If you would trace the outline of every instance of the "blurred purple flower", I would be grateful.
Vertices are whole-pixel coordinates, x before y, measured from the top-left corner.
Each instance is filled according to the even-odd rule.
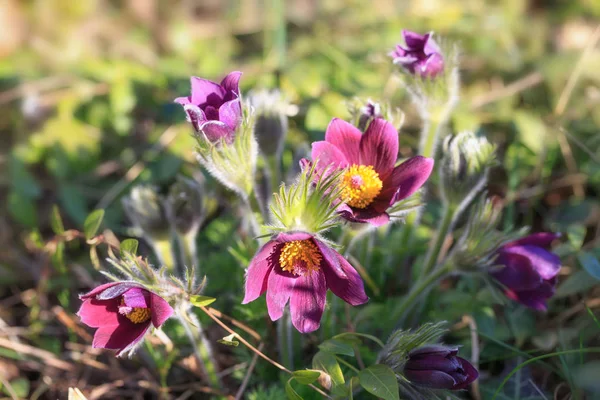
[[[368,223],[377,226],[387,223],[390,218],[386,211],[393,204],[410,196],[422,186],[431,174],[434,163],[433,159],[420,156],[413,157],[395,167],[398,153],[398,133],[392,125],[383,119],[375,118],[369,125],[363,135],[360,130],[349,123],[340,119],[334,118],[326,129],[325,141],[313,142],[312,147],[312,160],[317,163],[316,168],[320,175],[330,166],[347,169],[341,176],[341,193],[344,203],[337,209],[345,219],[353,222]]]
[[[77,314],[83,323],[93,328],[98,328],[94,334],[93,347],[118,350],[117,356],[134,348],[144,337],[152,325],[158,329],[173,313],[173,308],[161,297],[147,290],[135,282],[112,282],[100,286],[86,294],[79,296],[83,303]]]
[[[413,384],[434,389],[459,390],[464,389],[472,382],[478,378],[479,374],[477,370],[466,360],[460,357],[457,357],[458,347],[450,347],[439,345],[422,346],[414,350],[409,353],[409,359],[405,365],[403,373],[406,378]]]
[[[532,309],[543,310],[547,309],[546,301],[554,294],[558,274],[561,266],[559,256],[549,251],[552,242],[560,236],[560,234],[548,233],[537,233],[504,245],[497,252],[496,264],[504,266],[498,270],[494,271],[490,274],[504,286],[506,296]]]
[[[270,318],[274,321],[282,317],[285,305],[289,302],[292,323],[300,333],[312,332],[319,328],[326,301],[326,293],[329,288],[334,294],[353,306],[359,305],[368,301],[361,277],[344,257],[311,234],[303,232],[278,233],[256,253],[247,270],[246,275],[244,305],[255,300],[266,291],[267,307]]]
[[[406,30],[402,31],[405,43],[405,47],[396,44],[396,49],[388,54],[393,58],[393,63],[401,66],[411,73],[419,76],[433,78],[442,72],[444,68],[444,59],[440,49],[432,37],[433,32],[422,35]]]
[[[230,145],[233,141],[235,132],[242,120],[242,114],[240,101],[239,82],[242,73],[237,70],[228,74],[219,84],[196,76],[191,78],[191,96],[176,98],[175,102],[183,106],[189,120],[197,132],[202,132],[210,142],[216,143],[222,138]]]

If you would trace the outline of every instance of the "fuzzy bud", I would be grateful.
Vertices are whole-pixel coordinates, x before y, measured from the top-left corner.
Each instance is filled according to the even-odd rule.
[[[433,32],[423,35],[407,30],[403,30],[402,34],[406,45],[397,45],[395,50],[389,54],[393,59],[393,64],[402,66],[408,73],[427,78],[434,78],[443,72],[444,68],[444,57],[440,48],[433,38]]]
[[[169,236],[170,228],[167,209],[166,209],[162,198],[152,186],[140,185],[134,187],[128,197],[122,199],[122,203],[126,214],[136,230],[141,231],[140,236],[147,236],[152,239],[160,240]]]
[[[202,222],[205,214],[203,187],[199,182],[185,177],[178,177],[177,182],[170,187],[167,199],[172,215],[172,222],[177,233],[184,235],[197,230]]]
[[[400,109],[392,109],[388,104],[376,102],[370,99],[365,101],[358,98],[353,98],[347,105],[349,113],[352,116],[351,121],[357,128],[363,132],[365,132],[370,122],[377,118],[385,119],[389,122],[399,131],[404,121],[404,115]]]

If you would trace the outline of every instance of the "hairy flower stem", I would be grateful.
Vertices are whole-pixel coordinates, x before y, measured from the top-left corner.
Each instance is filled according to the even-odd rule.
[[[173,252],[173,247],[171,243],[170,238],[165,238],[163,239],[158,239],[150,240],[155,254],[158,259],[159,263],[167,268],[169,272],[174,272],[175,266],[175,260]]]
[[[442,220],[437,230],[433,245],[429,247],[429,250],[426,256],[420,275],[421,279],[426,279],[428,274],[430,274],[436,263],[440,252],[447,235],[450,231],[454,220],[455,220],[455,214],[456,206],[449,204],[444,205]]]
[[[197,262],[198,264],[197,252],[196,237],[198,233],[198,229],[193,229],[186,234],[177,234],[177,237],[181,254],[181,258],[185,266],[190,267],[198,267]]]
[[[221,388],[221,383],[216,370],[216,363],[214,360],[210,343],[206,338],[199,320],[189,307],[189,305],[182,306],[180,311],[181,315],[179,319],[185,330],[189,340],[192,345],[200,367],[207,378],[211,386],[217,388]]]
[[[247,216],[249,219],[251,233],[253,237],[260,237],[261,233],[260,223],[256,215],[262,215],[263,211],[260,202],[258,198],[258,194],[254,193],[243,199],[247,210]]]
[[[292,370],[294,369],[293,344],[293,329],[290,315],[287,309],[284,312],[283,317],[277,322],[278,349],[281,359],[281,363],[288,368]]]

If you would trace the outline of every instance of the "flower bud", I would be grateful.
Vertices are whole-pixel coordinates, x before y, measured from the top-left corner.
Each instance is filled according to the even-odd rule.
[[[127,216],[134,226],[135,229],[141,231],[140,233],[153,239],[163,239],[169,235],[170,227],[166,208],[161,197],[153,187],[144,185],[140,185],[133,188],[129,196],[122,199],[122,203]]]
[[[444,68],[444,58],[439,46],[432,38],[433,34],[432,32],[423,35],[403,29],[402,34],[405,42],[405,46],[397,45],[395,50],[388,54],[393,58],[393,64],[402,66],[405,70],[414,75],[429,78],[433,78],[443,72]]]
[[[466,360],[457,356],[458,351],[458,347],[451,347],[439,345],[429,345],[412,350],[409,354],[409,358],[404,367],[403,374],[412,384],[434,389],[459,390],[464,389],[479,376],[478,371]]]
[[[253,108],[256,116],[256,123],[254,129],[254,133],[256,137],[260,151],[267,156],[275,155],[279,158],[283,149],[288,129],[288,117],[297,114],[297,107],[289,103],[279,90],[258,90],[249,92],[247,99],[248,105]]]
[[[486,185],[488,169],[495,163],[495,146],[488,142],[486,138],[477,137],[473,132],[463,132],[456,135],[447,137],[444,142],[443,149],[443,157],[440,164],[441,190],[445,202],[463,207],[469,204],[474,197]]]
[[[205,213],[204,202],[203,187],[198,181],[183,177],[178,177],[177,182],[170,187],[167,199],[171,212],[172,222],[177,233],[184,235],[198,229],[204,218]]]
[[[388,104],[376,102],[370,99],[365,101],[358,98],[355,98],[348,102],[348,111],[352,117],[351,121],[360,131],[365,132],[369,124],[375,119],[379,118],[384,119],[391,123],[399,131],[404,121],[404,114],[398,109],[392,110]]]

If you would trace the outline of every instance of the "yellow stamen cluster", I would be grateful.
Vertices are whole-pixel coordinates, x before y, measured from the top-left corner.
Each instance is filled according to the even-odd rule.
[[[129,320],[136,324],[142,323],[148,321],[151,317],[151,312],[149,308],[133,308],[133,310],[129,313],[125,315]]]
[[[283,270],[290,272],[296,275],[304,275],[318,269],[322,259],[322,255],[315,243],[311,239],[287,242],[283,247],[279,259],[280,265]]]
[[[351,165],[343,175],[340,182],[341,188],[341,197],[349,206],[362,209],[370,205],[381,191],[383,184],[377,173],[372,166],[362,165]]]

